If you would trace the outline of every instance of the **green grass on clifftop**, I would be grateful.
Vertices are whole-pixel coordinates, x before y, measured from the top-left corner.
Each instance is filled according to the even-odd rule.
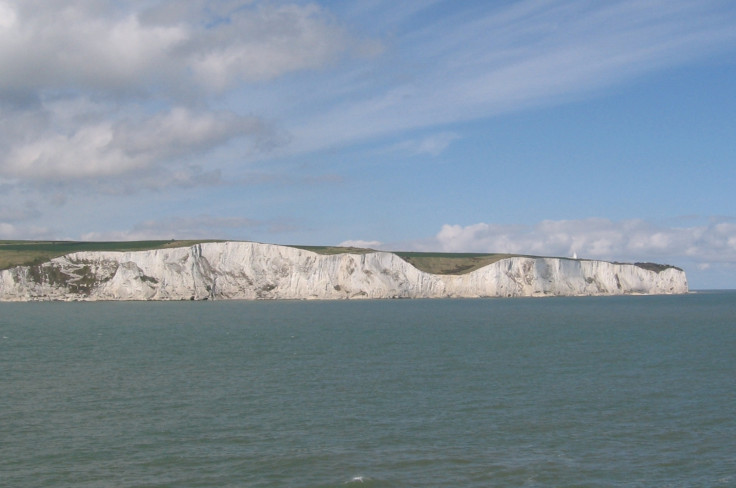
[[[393,252],[398,256],[418,269],[422,271],[434,274],[462,274],[470,272],[502,259],[515,256],[511,254],[485,253],[447,253],[425,252]],[[326,255],[346,253],[364,254],[376,251],[372,249],[349,247],[325,246],[290,246]]]
[[[365,254],[377,251],[367,248],[350,247],[328,246],[313,246],[291,245],[286,246],[305,250],[324,255],[344,254],[348,253],[353,254]]]
[[[6,269],[16,266],[34,266],[66,254],[83,251],[141,251],[189,246],[205,242],[222,242],[215,240],[173,240],[167,241],[151,240],[149,241],[88,242],[72,241],[0,241],[0,269]],[[455,253],[396,252],[394,253],[421,271],[436,274],[460,274],[467,273],[502,259],[513,256],[509,254]],[[377,251],[367,248],[328,246],[304,246],[294,245],[288,246],[326,255],[349,253],[354,254],[365,254]]]
[[[422,271],[434,274],[461,274],[468,273],[503,259],[516,256],[512,254],[489,253],[439,253],[417,252],[396,252],[397,255],[418,269]]]
[[[195,244],[209,242],[224,242],[220,240],[150,240],[144,241],[95,242],[65,241],[0,241],[0,270],[18,266],[34,266],[66,254],[83,251],[141,251],[191,246]],[[418,269],[433,274],[461,274],[468,273],[503,259],[522,255],[497,253],[447,253],[425,252],[393,252],[398,256]],[[327,255],[348,253],[355,254],[365,254],[377,251],[367,248],[328,246],[287,246]],[[669,268],[677,268],[673,266],[653,263],[634,263],[637,266],[657,273]]]
[[[211,240],[171,240],[165,241],[152,240],[148,241],[93,242],[65,241],[0,241],[0,269],[6,269],[16,266],[36,265],[66,254],[83,251],[140,251],[181,247],[185,247],[204,242],[218,242]]]

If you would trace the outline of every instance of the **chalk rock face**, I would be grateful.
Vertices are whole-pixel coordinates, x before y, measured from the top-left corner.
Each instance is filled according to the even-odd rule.
[[[437,275],[420,271],[395,254],[388,252],[324,255],[292,247],[246,242],[199,243],[191,247],[132,252],[79,252],[60,257],[38,266],[22,266],[0,271],[0,301],[56,300],[142,300],[263,299],[311,299],[485,297],[553,296],[687,293],[688,289],[685,273],[677,268],[649,269],[636,265],[572,259],[519,257],[504,259],[469,273],[460,275]]]

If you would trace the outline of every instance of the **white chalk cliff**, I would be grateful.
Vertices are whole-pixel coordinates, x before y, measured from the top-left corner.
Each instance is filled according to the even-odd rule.
[[[78,252],[59,257],[37,266],[20,266],[0,271],[0,301],[58,300],[165,300],[238,299],[311,299],[485,297],[555,296],[688,293],[686,273],[675,267],[647,268],[638,265],[576,259],[520,257],[507,258],[465,274],[455,275],[439,275],[422,272],[395,254],[388,252],[324,255],[292,247],[246,242],[200,243],[191,247],[132,252]]]

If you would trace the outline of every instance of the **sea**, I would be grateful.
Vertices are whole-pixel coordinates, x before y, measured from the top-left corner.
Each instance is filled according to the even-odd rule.
[[[0,303],[0,486],[16,488],[63,487],[629,487],[736,487],[736,291],[704,291],[676,296],[655,296],[426,300]]]

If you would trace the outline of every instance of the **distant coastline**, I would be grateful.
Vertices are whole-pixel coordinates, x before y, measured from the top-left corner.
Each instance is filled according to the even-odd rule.
[[[288,246],[250,242],[205,240],[200,241],[73,242],[61,241],[0,241],[0,297],[2,301],[69,300],[326,299],[557,296],[639,294],[679,294],[689,292],[685,272],[675,266],[652,263],[619,263],[581,259],[483,253],[432,253],[375,251],[371,249],[322,246]]]

